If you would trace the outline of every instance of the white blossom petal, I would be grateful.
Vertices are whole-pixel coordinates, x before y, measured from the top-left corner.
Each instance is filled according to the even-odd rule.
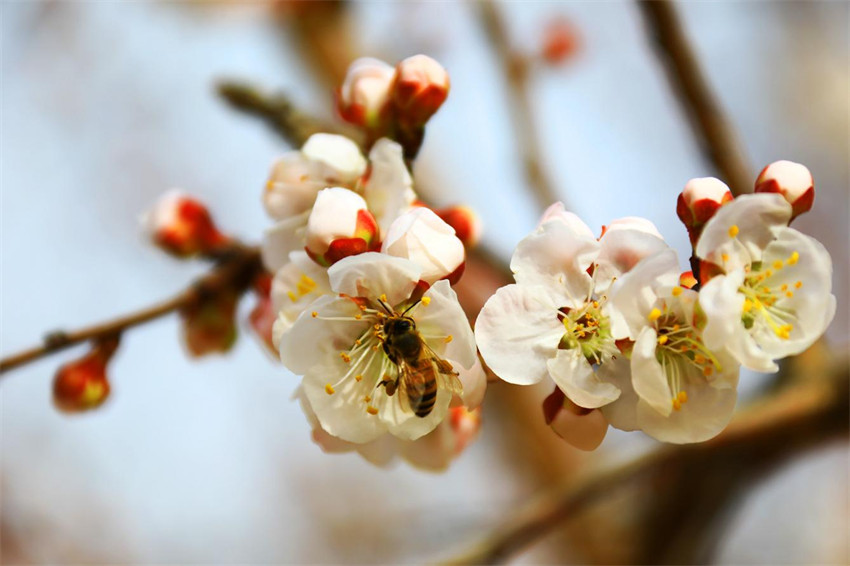
[[[411,315],[415,320],[418,331],[429,346],[442,358],[455,360],[464,368],[471,368],[477,361],[475,337],[466,316],[457,299],[457,295],[446,280],[442,280],[432,286],[423,296],[429,299],[428,304],[421,302],[411,310]]]
[[[631,270],[620,277],[611,289],[609,300],[610,306],[618,311],[618,318],[628,329],[628,336],[615,333],[616,338],[630,338],[634,340],[646,325],[647,317],[658,301],[658,290],[664,288],[668,289],[677,285],[679,271],[678,260],[674,249],[667,249],[641,261]],[[624,325],[618,324],[614,331],[622,332]]]
[[[632,350],[631,365],[632,384],[637,395],[657,412],[664,416],[668,416],[673,410],[670,389],[665,372],[655,355],[657,344],[657,334],[654,328],[646,326],[639,334]]]
[[[411,206],[416,197],[412,187],[412,179],[404,161],[402,148],[398,143],[386,138],[381,138],[373,146],[369,155],[371,169],[368,180],[363,187],[362,192],[369,205],[369,209],[375,215],[383,234],[387,231],[392,222],[404,211]]]
[[[614,281],[637,265],[639,261],[670,248],[666,242],[658,236],[654,235],[648,227],[643,230],[621,228],[609,229],[600,240],[601,249],[596,261],[596,266],[593,276],[596,292],[600,294],[606,292]]]
[[[465,259],[464,245],[456,235],[454,229],[445,222],[430,209],[423,207],[418,207],[399,216],[390,226],[385,236],[381,251],[386,254],[411,260],[422,267],[421,279],[430,284],[449,276],[458,269]]]
[[[548,207],[542,216],[540,221],[537,227],[540,228],[543,224],[554,221],[567,225],[570,229],[581,237],[587,239],[596,239],[593,232],[576,214],[565,210],[563,202],[556,202]]]
[[[265,231],[263,243],[261,247],[261,254],[264,266],[271,272],[275,272],[288,263],[291,252],[304,250],[304,234],[307,224],[309,210],[307,212],[279,221]]]
[[[579,347],[566,350],[562,349],[557,350],[556,356],[547,361],[547,366],[551,377],[568,398],[580,407],[589,409],[601,407],[616,400],[620,396],[620,391],[615,385],[601,381],[592,367],[582,353]]]
[[[637,409],[638,422],[644,432],[661,441],[679,444],[701,442],[716,436],[724,429],[731,419],[737,399],[737,387],[722,388],[706,387],[697,387],[689,382],[685,382],[683,389],[688,394],[688,401],[682,405],[680,410],[672,411],[666,416],[662,415],[645,401],[639,402]]]
[[[480,312],[475,327],[475,337],[484,360],[499,377],[511,383],[528,385],[539,382],[548,374],[547,361],[555,356],[559,342],[566,330],[557,315],[560,306],[547,288],[539,286],[528,286],[512,284],[501,288],[489,299]]]
[[[366,160],[361,153],[357,144],[344,136],[325,133],[317,133],[310,136],[301,149],[301,153],[307,158],[325,165],[324,175],[330,186],[336,184],[350,184],[357,180],[365,172],[367,165]]]
[[[639,426],[637,419],[637,407],[639,398],[632,384],[630,360],[624,356],[619,356],[601,365],[597,370],[597,376],[601,381],[612,384],[620,390],[620,395],[618,399],[600,408],[610,425],[620,430],[629,431],[637,430]]]
[[[382,294],[386,295],[389,307],[395,306],[408,299],[421,277],[421,268],[411,261],[375,252],[346,257],[329,268],[328,275],[333,291],[355,297],[364,297],[376,301]]]

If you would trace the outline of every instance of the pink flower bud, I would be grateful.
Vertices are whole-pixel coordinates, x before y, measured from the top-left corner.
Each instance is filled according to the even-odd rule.
[[[227,245],[231,240],[217,229],[206,206],[194,199],[177,191],[172,191],[162,196],[143,221],[156,245],[171,255],[183,258],[210,253]]]
[[[401,61],[396,67],[396,79],[392,86],[392,99],[400,122],[413,126],[420,126],[425,124],[428,120],[440,107],[447,98],[450,86],[448,73],[440,64],[430,57],[419,54]]]
[[[475,246],[480,239],[481,233],[481,222],[479,216],[469,207],[461,205],[435,210],[436,214],[445,222],[455,230],[455,234],[459,238],[466,248],[471,248]]]
[[[792,220],[801,214],[811,209],[814,199],[814,184],[813,177],[805,165],[783,160],[772,163],[763,169],[756,181],[755,192],[781,193],[792,207]]]
[[[381,120],[381,114],[389,99],[389,94],[395,75],[395,68],[377,59],[365,57],[356,60],[350,64],[344,82],[337,92],[336,101],[337,109],[342,119],[355,125],[370,128],[375,128]]]
[[[733,196],[727,185],[718,179],[711,177],[705,178],[696,178],[689,181],[686,185],[684,190],[679,196],[677,204],[677,215],[687,228],[691,243],[695,246],[703,226],[716,212],[722,206],[733,200]]]
[[[553,392],[543,402],[543,410],[546,423],[551,427],[554,432],[571,445],[583,451],[592,451],[600,445],[607,433],[608,423],[601,411],[597,409],[588,409],[577,406],[565,396],[557,386]]]
[[[306,251],[311,258],[322,266],[329,266],[346,257],[377,249],[379,238],[379,228],[376,220],[369,210],[366,201],[359,195],[345,188],[335,187],[320,191],[308,220],[306,232]]]
[[[92,350],[82,358],[64,365],[58,370],[53,383],[53,398],[55,406],[63,412],[80,412],[98,407],[107,399],[110,392],[110,387],[106,373],[106,368],[108,363],[118,346],[118,338],[113,337],[102,340],[96,343]]]
[[[198,357],[212,353],[224,353],[230,350],[235,343],[237,336],[236,309],[238,305],[239,294],[234,290],[226,290],[210,296],[203,296],[199,301],[184,309],[180,313],[183,319],[184,339],[190,354],[194,357]]]
[[[453,229],[430,209],[422,207],[417,207],[398,217],[389,227],[381,251],[392,256],[401,257],[411,260],[422,268],[421,280],[430,285],[441,279],[447,279],[453,283],[459,279],[463,271],[465,252],[463,244]]]

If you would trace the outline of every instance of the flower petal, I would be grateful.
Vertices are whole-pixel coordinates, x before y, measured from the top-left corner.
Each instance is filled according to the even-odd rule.
[[[547,366],[551,377],[569,399],[581,408],[598,408],[614,401],[620,396],[620,390],[612,384],[603,382],[598,378],[593,368],[582,353],[580,348],[573,348],[568,350],[561,349],[557,350],[556,356],[547,360]]]
[[[679,444],[705,441],[717,435],[724,429],[731,419],[737,399],[737,388],[733,387],[720,389],[712,387],[693,387],[692,383],[685,382],[684,389],[688,396],[688,401],[682,405],[680,410],[672,411],[665,417],[643,400],[639,403],[637,409],[638,422],[644,432],[661,441]]]
[[[596,239],[593,232],[576,214],[565,210],[563,202],[556,202],[548,207],[542,216],[537,228],[548,222],[559,222],[568,226],[574,232],[584,238],[591,239]]]
[[[547,361],[555,356],[559,342],[565,331],[563,324],[557,317],[559,305],[555,303],[551,294],[546,288],[539,286],[528,286],[512,284],[501,288],[486,302],[479,315],[475,327],[475,337],[484,360],[500,378],[511,383],[527,385],[539,382],[548,374]]]
[[[447,281],[441,280],[434,285],[423,295],[431,300],[426,304],[422,302],[409,312],[416,322],[417,330],[432,350],[443,358],[458,361],[463,368],[471,368],[477,361],[475,338],[469,322],[458,301],[456,294]]]
[[[597,258],[593,278],[596,283],[595,288],[596,293],[601,294],[607,292],[614,280],[629,271],[643,259],[670,248],[663,239],[645,230],[616,228],[607,230],[600,241],[601,249]]]
[[[390,226],[386,233],[381,252],[394,256],[405,258],[415,262],[423,269],[421,279],[432,285],[437,280],[447,277],[458,269],[465,259],[464,245],[456,235],[454,229],[428,208],[417,207],[399,216]]]
[[[550,425],[554,432],[574,447],[584,451],[590,451],[595,449],[600,445],[607,433],[608,423],[603,414],[598,408],[588,412],[571,410],[567,407],[558,412]],[[571,403],[567,399],[565,403]]]
[[[610,306],[618,312],[618,316],[612,316],[612,321],[618,321],[615,338],[635,338],[647,324],[647,316],[655,306],[661,289],[669,289],[677,285],[679,274],[678,260],[674,249],[668,249],[646,258],[640,262],[628,272],[621,276],[612,287],[609,300]],[[622,335],[623,321],[628,329],[628,336]]]
[[[331,287],[336,292],[355,297],[364,297],[376,301],[382,294],[386,295],[390,307],[396,306],[409,298],[421,276],[421,268],[411,261],[375,252],[370,252],[345,258],[329,268],[328,275]]]
[[[653,327],[645,327],[640,333],[634,345],[631,358],[631,370],[633,387],[638,396],[660,414],[666,416],[672,412],[671,395],[666,375],[655,354],[657,343],[657,333]]]
[[[630,361],[624,356],[619,356],[600,366],[597,370],[597,377],[604,382],[611,383],[620,390],[620,395],[617,400],[600,408],[610,425],[618,429],[626,431],[638,430],[639,426],[637,420],[637,407],[639,398],[632,384]]]
[[[271,272],[275,272],[288,263],[290,253],[303,250],[304,246],[304,235],[309,215],[309,210],[301,214],[279,221],[265,231],[263,243],[261,247],[261,253],[264,266]]]
[[[368,180],[363,187],[362,193],[369,205],[369,209],[375,215],[383,234],[387,231],[391,223],[406,209],[411,206],[416,197],[412,187],[412,179],[403,158],[403,150],[399,144],[387,138],[381,138],[373,146],[369,155],[371,169]]]

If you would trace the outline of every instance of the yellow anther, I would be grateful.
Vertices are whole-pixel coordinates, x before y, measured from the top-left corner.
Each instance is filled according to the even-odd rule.
[[[290,298],[292,302],[297,302],[298,298],[297,297],[292,291],[288,291],[287,294],[289,298]]]
[[[679,330],[680,329],[680,325],[678,324],[674,324],[672,328],[674,332]]]
[[[426,296],[424,297],[422,297],[421,302],[424,306],[428,306],[430,303],[431,302],[431,298]]]
[[[792,265],[796,264],[799,259],[799,253],[795,251],[791,255],[787,261],[788,265]]]
[[[681,287],[677,286],[673,288],[671,292],[674,297],[678,297],[682,294],[683,290]]]
[[[783,262],[779,260],[777,260],[773,262],[773,265],[774,269],[778,270],[782,269],[783,266]]]
[[[680,352],[687,352],[688,348],[689,349],[687,345],[683,345],[679,347]]]
[[[355,376],[355,380],[358,382],[360,382],[363,378],[363,376],[359,374]]]
[[[765,278],[768,278],[772,276],[773,275],[773,271],[769,269],[764,272]]]
[[[333,386],[329,383],[325,385],[325,390],[328,395],[331,395],[335,393],[335,390]]]
[[[366,410],[367,412],[368,413],[372,415],[377,415],[378,411],[378,409],[373,406],[369,405]]]
[[[800,289],[803,285],[802,281],[798,281],[794,284],[795,288]]]
[[[357,320],[361,320],[362,318],[362,314],[358,313],[359,314],[356,314],[354,318]]]
[[[713,369],[711,366],[707,366],[703,368],[703,374],[706,378],[707,377],[711,376],[713,373]]]
[[[453,336],[451,335],[449,335],[445,337],[444,340],[445,343],[449,343],[453,340]]]
[[[592,306],[595,308],[599,308],[599,302],[595,300],[593,301],[592,302]]]
[[[678,399],[680,403],[684,404],[688,401],[688,397],[687,393],[683,390],[678,393],[677,399]]]
[[[737,236],[739,232],[739,227],[736,225],[731,225],[728,231],[729,238],[733,238]]]
[[[651,312],[649,313],[648,317],[649,321],[653,322],[659,319],[661,315],[662,314],[660,310],[656,308],[653,308]]]
[[[318,316],[318,312],[316,311],[312,311],[311,314],[312,317],[315,318]]]
[[[387,302],[387,298],[386,294],[381,294],[379,298],[380,300],[381,301],[386,303]]]
[[[788,285],[783,283],[780,289],[782,290],[780,291],[787,291],[788,287]]]
[[[355,344],[359,346],[360,344],[361,346],[362,342],[360,339],[356,339],[355,342]]]
[[[367,395],[363,398],[364,402],[368,403],[371,402],[371,396]]]
[[[364,305],[361,304],[357,306],[361,311],[365,311],[367,307]]]
[[[785,293],[787,298],[792,298],[794,294],[792,291],[789,291]]]
[[[377,344],[372,347],[372,350],[377,351],[380,349],[380,344]]]
[[[669,340],[667,335],[662,335],[658,337],[658,344],[663,345],[667,343],[668,341]]]
[[[681,402],[676,398],[675,397],[672,401],[672,405],[674,410],[679,411],[681,408]]]
[[[722,253],[721,256],[722,261],[724,262],[728,262],[730,258],[728,254],[724,253]]]
[[[349,363],[351,360],[350,356],[345,352],[340,352],[340,356],[342,360],[346,363]]]
[[[770,287],[766,286],[763,286],[761,290],[765,293],[771,293]]]
[[[749,299],[745,299],[742,309],[744,313],[750,312],[752,310],[753,306],[753,302]]]
[[[694,362],[700,365],[704,364],[706,362],[706,358],[702,355],[697,353],[694,357]]]

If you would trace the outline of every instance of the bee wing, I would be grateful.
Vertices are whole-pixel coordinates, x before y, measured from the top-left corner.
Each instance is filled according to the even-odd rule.
[[[396,392],[401,407],[404,412],[413,412],[408,395],[406,384],[407,380],[411,379],[411,373],[412,369],[408,363],[401,361],[398,366],[398,385]]]
[[[454,369],[451,363],[439,357],[427,344],[423,339],[422,344],[424,351],[435,367],[437,381],[440,388],[449,391],[454,395],[462,396],[463,391],[463,386],[458,376],[458,372]]]

